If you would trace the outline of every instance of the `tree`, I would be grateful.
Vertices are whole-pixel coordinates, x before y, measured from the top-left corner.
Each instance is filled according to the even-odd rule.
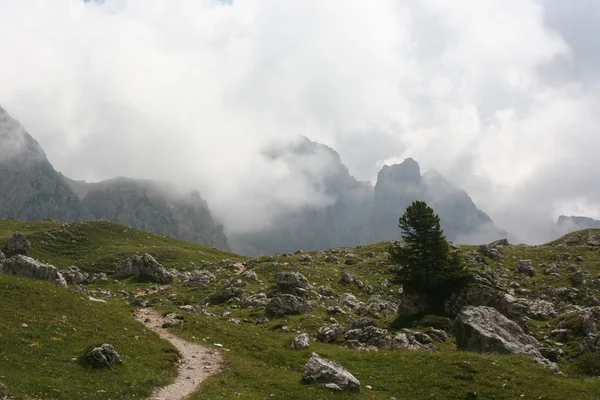
[[[451,252],[447,241],[440,226],[440,219],[424,201],[414,201],[406,210],[399,220],[399,224],[404,242],[391,247],[390,252],[391,259],[401,267],[397,271],[397,278],[407,290],[420,291],[435,298],[441,299],[467,283],[469,275],[463,267],[457,254]]]

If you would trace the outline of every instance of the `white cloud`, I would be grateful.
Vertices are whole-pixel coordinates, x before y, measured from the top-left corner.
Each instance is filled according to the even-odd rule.
[[[435,167],[463,187],[502,227],[531,235],[509,212],[544,201],[543,211],[531,216],[538,221],[552,218],[571,201],[592,209],[600,204],[600,194],[575,182],[555,191],[545,175],[565,163],[585,164],[584,181],[600,177],[591,144],[598,144],[598,95],[568,73],[579,61],[570,44],[546,23],[549,5],[533,0],[442,1],[294,0],[234,0],[230,5],[214,0],[113,0],[87,4],[82,1],[0,0],[0,75],[2,83],[0,103],[37,138],[56,167],[76,179],[100,179],[118,175],[174,180],[198,188],[229,226],[239,229],[261,222],[277,203],[321,205],[328,200],[304,182],[280,164],[268,161],[259,155],[264,146],[304,135],[337,148],[355,176],[370,180],[383,160],[416,158],[425,170]],[[549,80],[543,69],[560,62],[568,79]]]

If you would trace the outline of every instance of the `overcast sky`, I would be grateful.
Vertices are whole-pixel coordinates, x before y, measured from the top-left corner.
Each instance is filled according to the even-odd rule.
[[[268,209],[272,198],[299,204],[321,199],[301,184],[290,186],[286,169],[259,156],[260,149],[273,141],[288,140],[301,134],[336,148],[353,175],[362,180],[373,180],[382,165],[414,157],[424,171],[434,167],[468,192],[499,226],[530,242],[540,240],[540,232],[561,213],[600,217],[600,4],[597,0],[329,0],[234,0],[230,3],[213,0],[113,0],[85,3],[81,0],[0,0],[0,105],[21,122],[40,143],[57,169],[76,179],[97,180],[119,175],[172,180],[196,187],[230,227],[251,224]]]

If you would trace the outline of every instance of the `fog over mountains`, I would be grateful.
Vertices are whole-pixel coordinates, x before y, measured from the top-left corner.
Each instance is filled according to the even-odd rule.
[[[322,195],[318,201],[292,206],[284,202],[275,205],[268,222],[242,231],[229,230],[215,220],[208,204],[198,191],[182,192],[170,182],[119,177],[95,183],[72,180],[55,171],[41,147],[21,124],[0,107],[0,180],[1,196],[0,217],[33,221],[50,218],[66,221],[102,219],[118,222],[142,229],[244,254],[253,255],[354,246],[402,238],[397,219],[413,200],[425,200],[440,216],[443,230],[449,239],[461,243],[484,243],[507,236],[513,241],[518,239],[497,227],[488,215],[477,207],[467,193],[451,184],[439,173],[433,170],[423,174],[416,160],[409,158],[398,164],[384,166],[380,171],[375,185],[355,180],[334,149],[302,137],[290,144],[271,146],[264,151],[265,157],[283,162],[299,181],[286,183],[286,187],[293,188],[295,184],[308,185],[308,190]],[[600,226],[600,221],[581,217],[561,217],[551,234],[555,236],[583,228]]]

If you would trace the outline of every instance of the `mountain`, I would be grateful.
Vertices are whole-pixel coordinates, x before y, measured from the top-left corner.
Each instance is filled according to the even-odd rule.
[[[41,220],[45,218],[50,218],[62,221],[83,221],[93,217],[79,198],[69,186],[63,177],[52,166],[39,144],[24,128],[21,124],[0,107],[0,218],[15,219],[29,221]]]
[[[82,197],[84,204],[95,218],[107,220],[129,225],[139,229],[146,230],[157,234],[166,235],[202,244],[223,250],[229,250],[228,242],[223,230],[223,226],[215,223],[207,203],[196,190],[182,195],[170,183],[120,177],[96,183],[87,184],[81,181],[70,181],[72,186]]]
[[[268,228],[241,235],[230,235],[233,251],[249,255],[268,254],[299,250],[322,250],[335,247],[348,247],[402,238],[398,224],[399,217],[414,200],[425,200],[440,217],[442,227],[449,240],[463,243],[468,242],[485,243],[508,235],[496,227],[491,218],[479,209],[465,191],[454,186],[434,170],[422,175],[419,164],[412,158],[406,159],[403,163],[384,167],[380,170],[375,187],[355,179],[341,161],[339,154],[329,147],[304,138],[299,142],[286,148],[279,148],[269,153],[270,158],[285,162],[291,171],[310,183],[312,189],[328,198],[330,203],[316,207],[306,207],[299,209],[276,209],[277,216]],[[313,157],[319,158],[321,168],[314,168]]]
[[[560,215],[556,223],[553,227],[552,232],[552,237],[557,238],[569,233],[579,230],[586,229],[600,229],[600,220],[596,220],[588,217],[580,216],[570,216]]]
[[[318,204],[314,206],[306,206],[295,209],[282,205],[274,212],[275,216],[268,228],[249,233],[241,234],[230,234],[232,249],[238,253],[255,255],[282,252],[291,252],[297,250],[322,249],[343,246],[355,246],[365,242],[365,216],[371,212],[372,200],[372,188],[369,184],[360,182],[351,176],[346,166],[342,163],[338,153],[329,147],[303,138],[297,142],[292,145],[271,149],[265,155],[270,159],[284,162],[298,181],[302,181],[312,191],[325,198],[324,204]]]
[[[496,228],[490,217],[479,209],[465,191],[454,186],[436,171],[430,171],[421,176],[419,164],[411,157],[400,164],[385,166],[380,170],[374,190],[374,202],[372,218],[369,222],[369,242],[376,242],[401,238],[401,232],[398,227],[398,220],[400,216],[413,201],[420,200],[427,202],[439,216],[441,221],[441,226],[448,239],[457,242],[485,243],[505,236],[508,234]]]
[[[166,183],[126,178],[117,178],[97,183],[71,180],[55,170],[38,142],[28,134],[21,124],[0,107],[0,218],[30,221],[37,221],[47,218],[68,222],[101,219],[118,222],[158,234],[171,236],[229,251],[229,246],[221,225],[214,221],[207,203],[197,191],[180,194],[170,185]]]

